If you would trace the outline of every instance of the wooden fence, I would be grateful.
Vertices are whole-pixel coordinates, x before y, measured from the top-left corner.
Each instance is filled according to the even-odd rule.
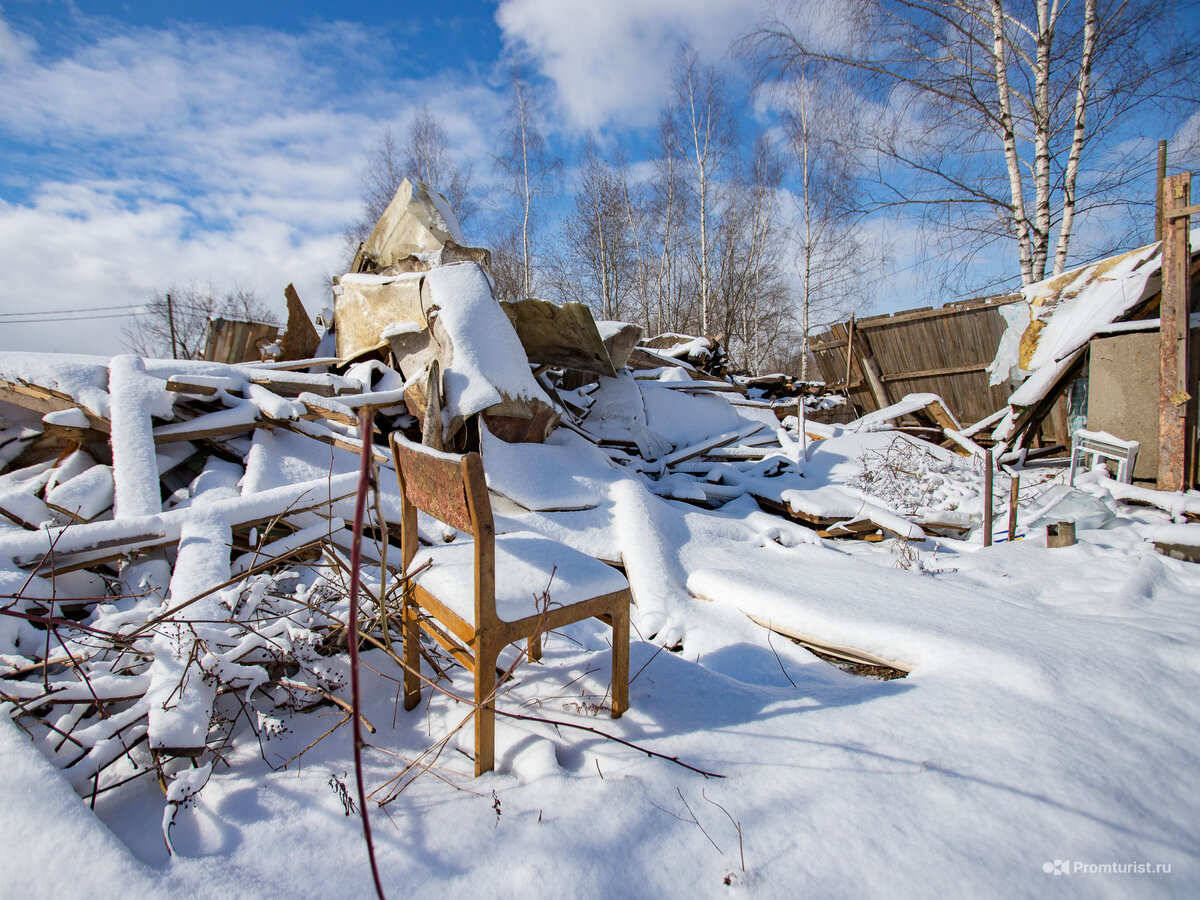
[[[964,426],[980,420],[1005,406],[1014,386],[1008,380],[991,387],[987,370],[994,358],[1007,324],[998,309],[1022,298],[1019,293],[959,302],[936,309],[927,308],[839,323],[810,339],[810,346],[824,381],[830,389],[845,390],[859,414],[877,410],[911,393],[937,393]]]
[[[271,324],[214,318],[209,319],[206,346],[203,356],[205,360],[230,364],[249,361],[258,361],[262,358],[261,347],[276,340],[279,335],[279,327]]]

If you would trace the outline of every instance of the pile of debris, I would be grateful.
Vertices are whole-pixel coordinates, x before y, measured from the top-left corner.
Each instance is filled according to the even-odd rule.
[[[339,692],[346,682],[352,502],[362,452],[388,471],[387,435],[396,430],[437,449],[482,451],[490,488],[522,528],[562,529],[549,515],[597,508],[586,479],[555,479],[537,460],[585,460],[629,488],[622,495],[653,520],[648,494],[708,509],[765,510],[802,525],[817,538],[921,540],[929,530],[962,535],[981,522],[980,450],[936,395],[915,395],[845,426],[813,421],[830,403],[785,376],[731,377],[715,340],[667,334],[643,342],[640,327],[596,320],[584,305],[495,301],[487,269],[488,251],[469,247],[440,195],[406,181],[336,287],[332,324],[320,335],[289,289],[289,323],[271,362],[220,362],[0,353],[0,580],[0,698],[81,793],[93,796],[153,771],[175,809],[201,788],[243,719],[260,742],[283,728],[286,713],[325,703],[348,709]],[[362,573],[366,598],[358,639],[394,657],[401,555],[387,537],[398,532],[399,505],[394,473],[380,471]],[[453,539],[444,525],[421,518],[423,541]],[[624,552],[593,553],[632,570],[633,541]],[[907,490],[920,472],[920,496]]]

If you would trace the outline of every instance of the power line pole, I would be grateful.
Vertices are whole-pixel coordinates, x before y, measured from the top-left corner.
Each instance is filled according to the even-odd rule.
[[[176,333],[173,312],[173,305],[171,296],[168,292],[166,299],[172,349],[172,358],[178,359]]]

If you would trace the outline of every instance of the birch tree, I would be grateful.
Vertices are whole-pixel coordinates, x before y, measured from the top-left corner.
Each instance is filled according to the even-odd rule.
[[[573,201],[573,207],[564,220],[562,228],[562,246],[554,267],[555,289],[565,299],[588,303],[602,319],[622,319],[633,311],[632,294],[636,267],[634,230],[637,220],[632,210],[632,202],[623,164],[619,157],[615,165],[603,158],[594,140],[588,137],[580,160],[578,186]]]
[[[667,118],[669,134],[676,156],[684,162],[689,173],[687,184],[693,200],[693,216],[696,239],[695,256],[701,333],[708,333],[713,284],[713,226],[718,204],[719,180],[727,162],[734,139],[732,119],[726,99],[726,87],[723,79],[714,67],[702,63],[694,49],[684,48],[677,59],[673,77],[673,95]]]
[[[807,78],[802,67],[791,81],[774,87],[783,110],[782,121],[793,160],[794,241],[797,249],[793,264],[798,285],[801,339],[800,378],[808,379],[809,338],[814,314],[825,317],[836,312],[840,316],[863,305],[869,299],[874,282],[881,276],[885,261],[883,247],[865,237],[855,202],[860,177],[854,154],[846,151],[852,144],[848,133],[857,127],[849,94],[835,85]]]
[[[473,192],[473,165],[469,162],[464,165],[457,164],[450,151],[448,134],[440,121],[427,107],[420,107],[410,120],[401,149],[402,169],[408,177],[424,183],[442,193],[461,225],[470,219],[476,208]],[[393,186],[391,196],[396,191]]]
[[[786,77],[807,66],[809,72],[833,71],[857,86],[859,105],[886,104],[870,137],[886,183],[875,197],[876,205],[916,209],[928,224],[976,235],[976,250],[999,238],[1013,240],[1022,282],[1028,284],[1065,269],[1081,212],[1112,201],[1128,185],[1131,165],[1145,162],[1104,140],[1129,126],[1124,117],[1153,103],[1185,99],[1195,78],[1196,42],[1161,45],[1146,39],[1161,9],[1152,3],[1126,0],[860,0],[847,10],[850,26],[835,40],[805,28],[802,3],[789,4],[787,12],[756,31],[750,39],[769,72]]]
[[[493,157],[495,171],[501,178],[506,202],[501,208],[520,236],[520,265],[523,296],[533,296],[535,280],[535,252],[534,239],[539,221],[541,201],[552,191],[562,162],[551,154],[540,128],[540,110],[535,90],[519,69],[513,69],[510,78],[510,102],[507,128],[503,135],[500,149]]]
[[[780,221],[780,187],[783,175],[783,164],[766,134],[759,133],[751,146],[750,154],[733,180],[720,212],[715,245],[717,256],[715,321],[735,364],[746,371],[757,372],[768,357],[778,357],[779,342],[790,340],[789,315],[789,292],[784,278],[785,231]]]

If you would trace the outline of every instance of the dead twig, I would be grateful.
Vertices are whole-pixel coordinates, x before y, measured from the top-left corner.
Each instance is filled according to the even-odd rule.
[[[360,411],[360,424],[362,440],[361,466],[356,494],[351,559],[348,624],[351,634],[358,638],[358,599],[360,584],[361,545],[367,495],[372,488],[374,479],[372,432],[372,407],[364,406]],[[348,640],[351,688],[353,751],[357,791],[365,839],[376,893],[381,900],[385,898],[374,850],[362,769],[362,745],[361,704],[358,659],[358,639]]]

